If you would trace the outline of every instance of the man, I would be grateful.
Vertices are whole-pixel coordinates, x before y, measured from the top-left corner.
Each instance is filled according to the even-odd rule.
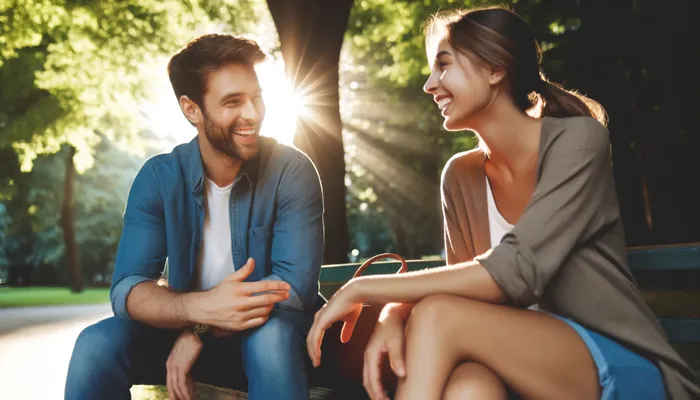
[[[232,36],[212,34],[197,38],[172,57],[168,66],[169,77],[183,113],[197,130],[196,139],[176,147],[171,153],[155,156],[143,164],[130,189],[111,290],[111,301],[115,315],[85,329],[77,339],[69,367],[65,399],[94,399],[129,398],[130,385],[140,383],[166,384],[171,399],[192,399],[193,380],[245,389],[246,379],[250,399],[309,399],[304,342],[316,308],[323,242],[323,200],[317,169],[303,153],[258,135],[265,111],[254,65],[266,59],[265,54],[254,41]],[[167,285],[158,284],[167,259]]]

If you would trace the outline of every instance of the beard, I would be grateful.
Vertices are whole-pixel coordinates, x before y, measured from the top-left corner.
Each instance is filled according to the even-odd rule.
[[[205,114],[204,117],[204,129],[206,137],[209,142],[215,150],[235,160],[246,161],[248,157],[245,157],[239,146],[234,142],[235,126],[222,126],[217,124]]]

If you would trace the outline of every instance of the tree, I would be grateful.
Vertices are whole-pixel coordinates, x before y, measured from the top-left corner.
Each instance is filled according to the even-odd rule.
[[[318,169],[324,193],[326,237],[324,263],[341,263],[347,260],[349,247],[346,208],[345,168],[342,126],[339,109],[338,70],[341,48],[353,0],[268,0],[267,4],[278,31],[282,54],[286,65],[286,74],[294,89],[305,98],[304,111],[298,118],[295,145],[307,153]]]
[[[3,45],[0,51],[0,77],[3,90],[0,94],[0,149],[12,148],[20,155],[23,171],[31,170],[33,160],[40,154],[57,152],[65,142],[73,149],[66,154],[65,205],[63,209],[62,225],[74,278],[73,290],[81,290],[82,285],[78,280],[81,275],[76,246],[73,209],[70,204],[75,169],[83,171],[92,164],[91,149],[99,142],[98,129],[107,138],[133,141],[139,111],[127,99],[141,97],[142,75],[138,73],[143,61],[157,54],[172,50],[182,43],[187,27],[192,27],[199,13],[186,0],[70,1],[30,0],[26,1],[0,0],[0,41]]]

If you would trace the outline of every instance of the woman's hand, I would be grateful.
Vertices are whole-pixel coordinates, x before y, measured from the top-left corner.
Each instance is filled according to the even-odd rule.
[[[384,391],[381,381],[381,369],[385,355],[389,358],[391,368],[398,377],[403,378],[405,374],[404,351],[405,317],[412,307],[410,304],[390,303],[383,308],[377,324],[370,338],[365,351],[363,373],[363,385],[372,400],[389,400]]]
[[[319,367],[321,358],[321,345],[324,333],[331,325],[337,321],[344,321],[343,327],[341,333],[341,342],[346,343],[350,340],[356,323],[362,311],[362,302],[355,295],[355,287],[359,283],[357,279],[353,279],[335,293],[329,301],[316,314],[314,318],[314,322],[307,337],[307,350],[314,366]]]

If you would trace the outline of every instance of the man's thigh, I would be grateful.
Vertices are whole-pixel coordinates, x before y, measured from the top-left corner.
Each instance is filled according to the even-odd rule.
[[[157,384],[165,381],[165,362],[178,332],[173,330],[151,328],[138,322],[118,317],[111,317],[100,321],[84,329],[78,337],[72,355],[69,371],[69,381],[79,382],[85,379],[94,380],[98,379],[117,380],[123,385],[129,385],[142,383]]]

